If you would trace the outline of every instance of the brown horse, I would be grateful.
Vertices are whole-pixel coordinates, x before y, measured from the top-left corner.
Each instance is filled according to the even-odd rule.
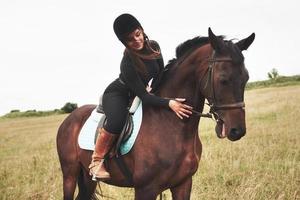
[[[193,106],[195,112],[191,117],[181,120],[170,110],[164,108],[143,106],[143,115],[141,128],[133,149],[123,157],[126,164],[132,173],[132,181],[131,185],[113,160],[107,160],[107,166],[112,178],[105,183],[117,186],[126,187],[133,187],[135,191],[135,199],[154,200],[163,190],[170,189],[173,199],[190,199],[192,184],[192,176],[197,171],[202,151],[202,146],[198,134],[198,126],[200,118],[198,114],[202,112],[205,98],[208,99],[212,114],[216,119],[216,132],[218,137],[223,138],[227,137],[231,141],[239,140],[246,132],[244,102],[244,89],[249,76],[244,64],[244,58],[242,52],[250,46],[255,37],[254,33],[247,38],[235,43],[223,39],[223,37],[215,36],[209,28],[209,37],[197,37],[187,41],[177,47],[176,52],[176,58],[171,61],[161,83],[157,95],[170,98],[181,97],[186,98],[186,103]],[[71,113],[60,126],[57,137],[57,148],[63,175],[63,191],[65,200],[73,199],[76,183],[79,187],[79,192],[76,199],[92,199],[96,186],[88,172],[88,166],[91,160],[92,152],[79,148],[77,139],[81,128],[96,105],[84,105]]]

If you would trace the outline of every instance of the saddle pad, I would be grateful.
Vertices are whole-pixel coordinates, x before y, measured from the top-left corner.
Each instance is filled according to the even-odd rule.
[[[98,124],[103,114],[99,113],[94,109],[89,117],[83,126],[79,134],[78,141],[79,146],[81,149],[90,150],[94,151],[95,147],[94,140],[95,142],[95,133],[97,129]],[[132,133],[130,137],[127,141],[121,143],[120,148],[120,153],[123,155],[127,154],[131,149],[133,146],[139,131],[142,120],[142,103],[140,103],[137,109],[133,115],[132,117],[133,119],[133,128]]]

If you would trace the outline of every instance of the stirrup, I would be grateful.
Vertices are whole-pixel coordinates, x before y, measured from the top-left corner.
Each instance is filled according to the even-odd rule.
[[[109,176],[103,177],[97,177],[96,174],[93,174],[92,176],[92,180],[98,182],[96,181],[107,180],[111,178],[109,174],[107,175]]]
[[[90,170],[90,175],[92,176],[92,180],[95,181],[97,181],[109,179],[111,178],[109,172],[106,171],[104,164],[104,159],[102,159],[102,160],[98,162],[100,163],[97,165],[94,164],[94,162],[92,166],[91,164],[91,168],[95,168],[94,170]],[[100,171],[103,173],[102,176],[98,174],[99,172]],[[104,171],[102,171],[101,170],[102,167]],[[97,176],[98,175],[100,176]]]

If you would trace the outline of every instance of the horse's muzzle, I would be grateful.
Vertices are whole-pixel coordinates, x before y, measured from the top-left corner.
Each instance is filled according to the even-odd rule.
[[[227,137],[228,139],[232,141],[236,141],[242,138],[246,133],[246,129],[244,128],[231,128],[231,129]]]

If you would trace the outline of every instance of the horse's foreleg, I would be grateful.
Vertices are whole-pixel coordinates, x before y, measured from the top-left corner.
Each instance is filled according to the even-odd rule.
[[[190,199],[190,195],[192,186],[192,177],[190,177],[187,179],[179,185],[170,189],[171,191],[173,200],[188,200]]]

